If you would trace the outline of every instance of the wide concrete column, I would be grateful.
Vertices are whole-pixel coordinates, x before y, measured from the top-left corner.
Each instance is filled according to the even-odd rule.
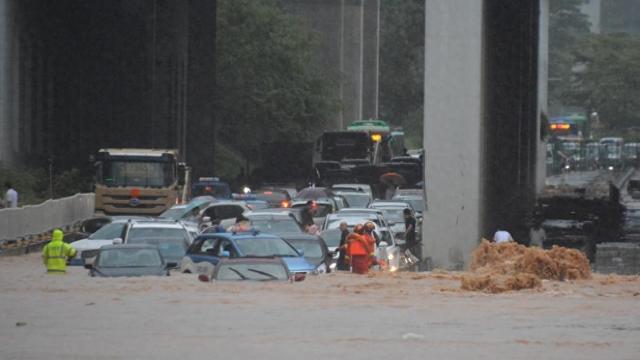
[[[461,268],[481,236],[482,168],[481,155],[483,150],[483,1],[426,0],[425,104],[424,133],[426,195],[428,208],[424,214],[423,231],[424,255],[430,258],[434,267],[449,268]]]
[[[536,191],[540,189],[544,178],[544,148],[540,133],[540,118],[546,110],[547,24],[548,13],[547,0],[523,0],[516,2],[508,0],[474,1],[452,0],[426,0],[425,103],[425,132],[424,136],[427,208],[423,226],[424,256],[430,258],[433,266],[458,269],[467,265],[471,253],[482,237],[490,238],[498,228],[508,230],[518,242],[527,242],[530,213],[534,205]]]

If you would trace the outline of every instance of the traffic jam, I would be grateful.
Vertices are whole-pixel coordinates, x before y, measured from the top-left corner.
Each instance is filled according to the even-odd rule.
[[[382,120],[355,121],[344,131],[324,132],[316,143],[312,162],[313,176],[300,188],[294,182],[264,183],[253,189],[248,185],[232,184],[215,176],[201,177],[189,182],[190,168],[181,162],[177,150],[139,149],[101,149],[96,157],[96,216],[82,223],[80,232],[70,244],[76,252],[69,260],[70,266],[84,266],[94,277],[167,276],[176,272],[194,275],[199,281],[302,281],[309,277],[340,271],[364,274],[370,271],[393,272],[417,269],[420,259],[422,213],[425,208],[422,175],[422,151],[404,149],[402,129],[393,129]]]

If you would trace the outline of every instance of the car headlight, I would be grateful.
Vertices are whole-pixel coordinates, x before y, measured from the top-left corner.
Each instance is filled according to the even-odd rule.
[[[314,274],[325,274],[327,272],[327,268],[325,263],[322,263],[315,269]]]
[[[329,267],[332,272],[336,270],[337,266],[338,265],[334,262],[332,262]]]
[[[394,258],[394,254],[390,252],[387,256],[388,260],[393,260]]]

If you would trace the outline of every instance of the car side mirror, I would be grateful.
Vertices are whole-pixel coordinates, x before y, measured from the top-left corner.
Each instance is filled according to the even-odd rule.
[[[166,269],[174,269],[178,267],[178,266],[177,262],[168,262],[166,265]]]
[[[123,239],[121,238],[114,238],[112,242],[114,246],[115,245],[118,245],[123,244]]]
[[[87,263],[85,263],[84,266],[85,269],[89,270],[93,270],[93,264]]]
[[[379,244],[379,247],[387,247],[388,245],[389,244],[385,241],[381,241]]]
[[[222,257],[229,257],[231,256],[230,252],[225,250],[226,251],[222,251],[221,256]]]
[[[202,222],[206,223],[211,222],[211,217],[207,216],[206,216],[202,218]]]
[[[304,250],[302,249],[297,249],[297,250],[300,255],[300,256],[304,256]]]

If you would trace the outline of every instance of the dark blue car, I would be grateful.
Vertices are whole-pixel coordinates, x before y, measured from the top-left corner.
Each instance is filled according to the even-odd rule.
[[[215,267],[222,258],[264,257],[281,257],[287,265],[291,273],[317,274],[317,267],[304,258],[300,252],[284,240],[273,235],[255,232],[231,233],[209,233],[200,235],[193,241],[181,263],[181,271],[189,273],[206,274],[210,275]]]

